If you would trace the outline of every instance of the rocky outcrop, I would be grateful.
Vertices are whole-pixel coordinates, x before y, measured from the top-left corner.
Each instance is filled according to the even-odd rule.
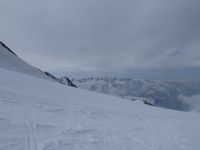
[[[62,77],[61,79],[60,77],[60,82],[63,84],[73,87],[78,87],[67,77]]]

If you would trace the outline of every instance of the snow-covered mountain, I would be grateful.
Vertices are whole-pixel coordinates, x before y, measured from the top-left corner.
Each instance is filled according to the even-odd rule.
[[[74,83],[80,88],[89,90],[106,94],[114,95],[134,100],[135,99],[139,99],[134,97],[139,97],[145,100],[146,101],[150,100],[150,101],[154,100],[152,104],[163,107],[168,108],[182,110],[188,110],[189,108],[189,104],[184,101],[182,101],[180,97],[185,96],[185,97],[189,97],[200,94],[200,81],[165,81],[147,80],[125,79],[100,78],[84,78],[86,79],[73,80]],[[146,100],[143,98],[147,98]]]
[[[152,107],[136,101],[128,101],[115,97],[100,94],[66,86],[49,81],[19,73],[6,70],[0,68],[0,150],[88,150],[130,150],[134,149],[141,150],[172,150],[198,150],[200,146],[199,140],[200,138],[200,116],[198,113],[182,112]]]
[[[70,84],[67,82],[66,83],[60,82],[62,81],[51,74],[47,72],[44,72],[37,68],[33,66],[32,66],[24,61],[19,57],[9,48],[3,43],[0,40],[0,67],[3,68],[10,70],[16,71],[17,72],[22,73],[36,77],[38,77],[44,79],[58,82],[64,84],[72,86],[76,87],[74,86],[76,85]],[[71,82],[69,79],[68,81]]]
[[[40,71],[31,73],[34,70],[31,65],[30,68],[23,68],[24,64],[15,58],[15,54],[7,49],[7,53],[1,47],[0,76],[0,150],[130,150],[134,149],[139,150],[198,150],[200,146],[199,140],[200,138],[200,113],[184,112],[171,110],[148,106],[138,101],[130,101],[112,96],[101,94],[67,86],[53,82],[45,76]],[[17,62],[16,67],[12,62]],[[2,56],[8,56],[7,60]],[[63,83],[67,80],[63,78]],[[22,63],[22,66],[17,66]],[[42,75],[38,75],[40,72]]]

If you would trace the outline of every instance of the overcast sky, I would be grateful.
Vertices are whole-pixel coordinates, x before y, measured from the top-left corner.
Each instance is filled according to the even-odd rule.
[[[162,79],[193,78],[200,78],[200,0],[16,0],[0,0],[0,40],[2,41],[26,61],[42,69],[59,74],[82,75],[98,75],[98,74],[128,77]]]

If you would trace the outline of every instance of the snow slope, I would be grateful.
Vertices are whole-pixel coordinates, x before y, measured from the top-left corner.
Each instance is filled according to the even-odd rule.
[[[0,44],[0,67],[3,68],[10,70],[16,71],[22,73],[37,77],[50,80],[50,78],[43,73],[45,72],[43,72],[37,68],[34,67],[30,65],[21,59],[12,51],[4,44],[1,41]]]
[[[146,98],[151,100],[153,99],[156,106],[178,110],[190,110],[190,106],[189,99],[191,98],[188,98],[188,102],[187,102],[180,97],[186,96],[185,97],[190,97],[196,95],[200,95],[200,82],[199,80],[181,81],[165,81],[147,80],[127,79],[123,79],[101,78],[84,78],[86,79],[73,80],[73,81],[78,87],[89,90],[101,93],[123,97],[128,97],[132,99],[136,99],[133,97],[142,97],[142,99]]]
[[[199,128],[200,124],[200,114],[187,112],[182,112],[158,108],[145,105],[139,102],[126,101],[122,99],[114,97],[73,88],[38,78],[6,70],[0,68],[0,150],[135,150],[199,150],[200,144],[200,132]]]
[[[3,43],[0,40],[0,68],[4,68],[8,70],[16,71],[17,72],[29,75],[36,77],[38,77],[46,80],[55,81],[62,84],[74,87],[76,87],[76,85],[75,85],[66,77],[68,80],[65,82],[61,82],[63,81],[57,78],[51,74],[47,72],[44,72],[37,68],[33,66],[32,66],[24,61],[19,57],[9,48]]]

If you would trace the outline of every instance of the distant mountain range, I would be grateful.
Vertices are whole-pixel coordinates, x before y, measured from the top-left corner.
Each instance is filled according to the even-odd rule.
[[[186,103],[179,97],[184,96],[189,97],[200,94],[200,81],[195,80],[195,81],[191,80],[187,81],[166,81],[148,80],[126,79],[104,78],[95,78],[89,77],[91,78],[86,78],[77,80],[73,79],[72,81],[79,87],[83,89],[87,89],[88,90],[106,94],[117,96],[128,99],[133,100],[139,99],[148,102],[148,101],[153,105],[162,107],[167,108],[179,110],[188,110],[189,108],[188,103]]]

